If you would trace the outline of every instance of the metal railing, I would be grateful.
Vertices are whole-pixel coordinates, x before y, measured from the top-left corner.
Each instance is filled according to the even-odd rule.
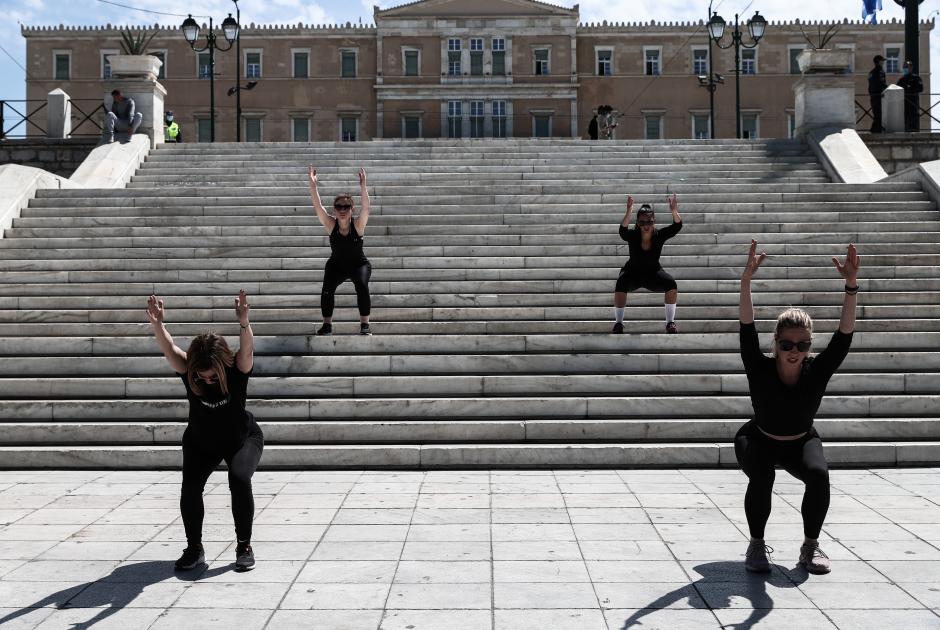
[[[30,131],[36,132],[44,138],[47,134],[44,116],[40,115],[48,106],[47,100],[31,99],[0,99],[0,140],[8,138],[23,138],[37,135],[36,133],[30,134]],[[91,137],[102,134],[103,129],[100,123],[93,117],[100,111],[105,112],[104,103],[98,99],[71,99],[73,126],[69,137]]]
[[[935,93],[923,94],[919,94],[918,107],[921,117],[926,116],[939,125],[940,125],[940,119],[935,115],[934,110],[940,103],[940,93]],[[857,128],[866,118],[874,120],[870,105],[866,106],[864,103],[868,101],[870,95],[866,93],[860,93],[855,95],[855,103],[856,107],[861,113],[857,116],[856,123]],[[924,96],[928,97],[928,107],[925,107],[921,104]]]

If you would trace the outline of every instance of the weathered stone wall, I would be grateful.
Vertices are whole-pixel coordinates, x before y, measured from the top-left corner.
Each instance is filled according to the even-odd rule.
[[[897,133],[883,136],[868,134],[860,134],[871,152],[889,175],[917,165],[922,162],[940,159],[940,133]]]
[[[11,139],[0,141],[0,164],[16,164],[40,168],[63,177],[70,177],[98,143],[99,138],[65,139]]]

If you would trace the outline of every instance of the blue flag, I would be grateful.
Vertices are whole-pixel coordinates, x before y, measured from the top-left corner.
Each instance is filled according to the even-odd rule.
[[[875,24],[877,23],[877,17],[876,10],[883,10],[882,0],[863,0],[862,20],[864,23],[867,17],[871,16],[871,20],[870,23]]]

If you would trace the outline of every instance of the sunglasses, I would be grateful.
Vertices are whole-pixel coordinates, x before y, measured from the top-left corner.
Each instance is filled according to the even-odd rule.
[[[811,341],[805,341],[795,342],[782,339],[777,342],[780,349],[785,352],[789,352],[795,348],[800,352],[808,352],[811,346]]]
[[[639,221],[638,220],[637,225],[641,227],[645,226],[654,225],[654,221],[652,220],[646,220],[644,221]]]
[[[351,204],[334,204],[333,208],[340,211],[346,211],[351,210],[352,206]]]

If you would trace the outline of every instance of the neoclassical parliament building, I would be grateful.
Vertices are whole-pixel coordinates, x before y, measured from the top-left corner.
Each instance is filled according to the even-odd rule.
[[[374,25],[246,25],[241,32],[240,77],[236,77],[236,48],[215,54],[215,140],[232,142],[236,137],[236,105],[229,89],[253,81],[255,88],[241,91],[241,135],[247,141],[352,141],[378,138],[585,137],[593,110],[606,103],[619,112],[616,139],[706,138],[711,136],[709,93],[699,78],[709,75],[709,42],[704,22],[688,23],[636,22],[590,24],[580,22],[578,5],[568,8],[530,0],[423,0],[374,12]],[[120,29],[116,27],[58,27],[22,27],[27,44],[27,99],[43,100],[52,89],[62,88],[74,99],[99,99],[111,88],[109,56],[120,52]],[[800,77],[796,56],[809,45],[798,23],[779,23],[769,12],[766,33],[756,48],[741,49],[741,132],[748,137],[789,137],[794,131],[792,84]],[[178,27],[158,27],[148,51],[163,61],[159,79],[167,91],[166,108],[174,111],[187,141],[208,141],[210,134],[209,54],[193,52]],[[876,54],[885,56],[889,82],[897,81],[904,58],[904,23],[892,21],[875,25],[845,21],[829,45],[853,50],[858,95],[867,93],[866,75]],[[721,139],[736,136],[734,50],[711,47],[713,69],[725,79],[715,92],[715,136]],[[921,74],[929,94],[929,35],[933,22],[921,23]],[[813,37],[818,27],[808,23],[802,28]]]

